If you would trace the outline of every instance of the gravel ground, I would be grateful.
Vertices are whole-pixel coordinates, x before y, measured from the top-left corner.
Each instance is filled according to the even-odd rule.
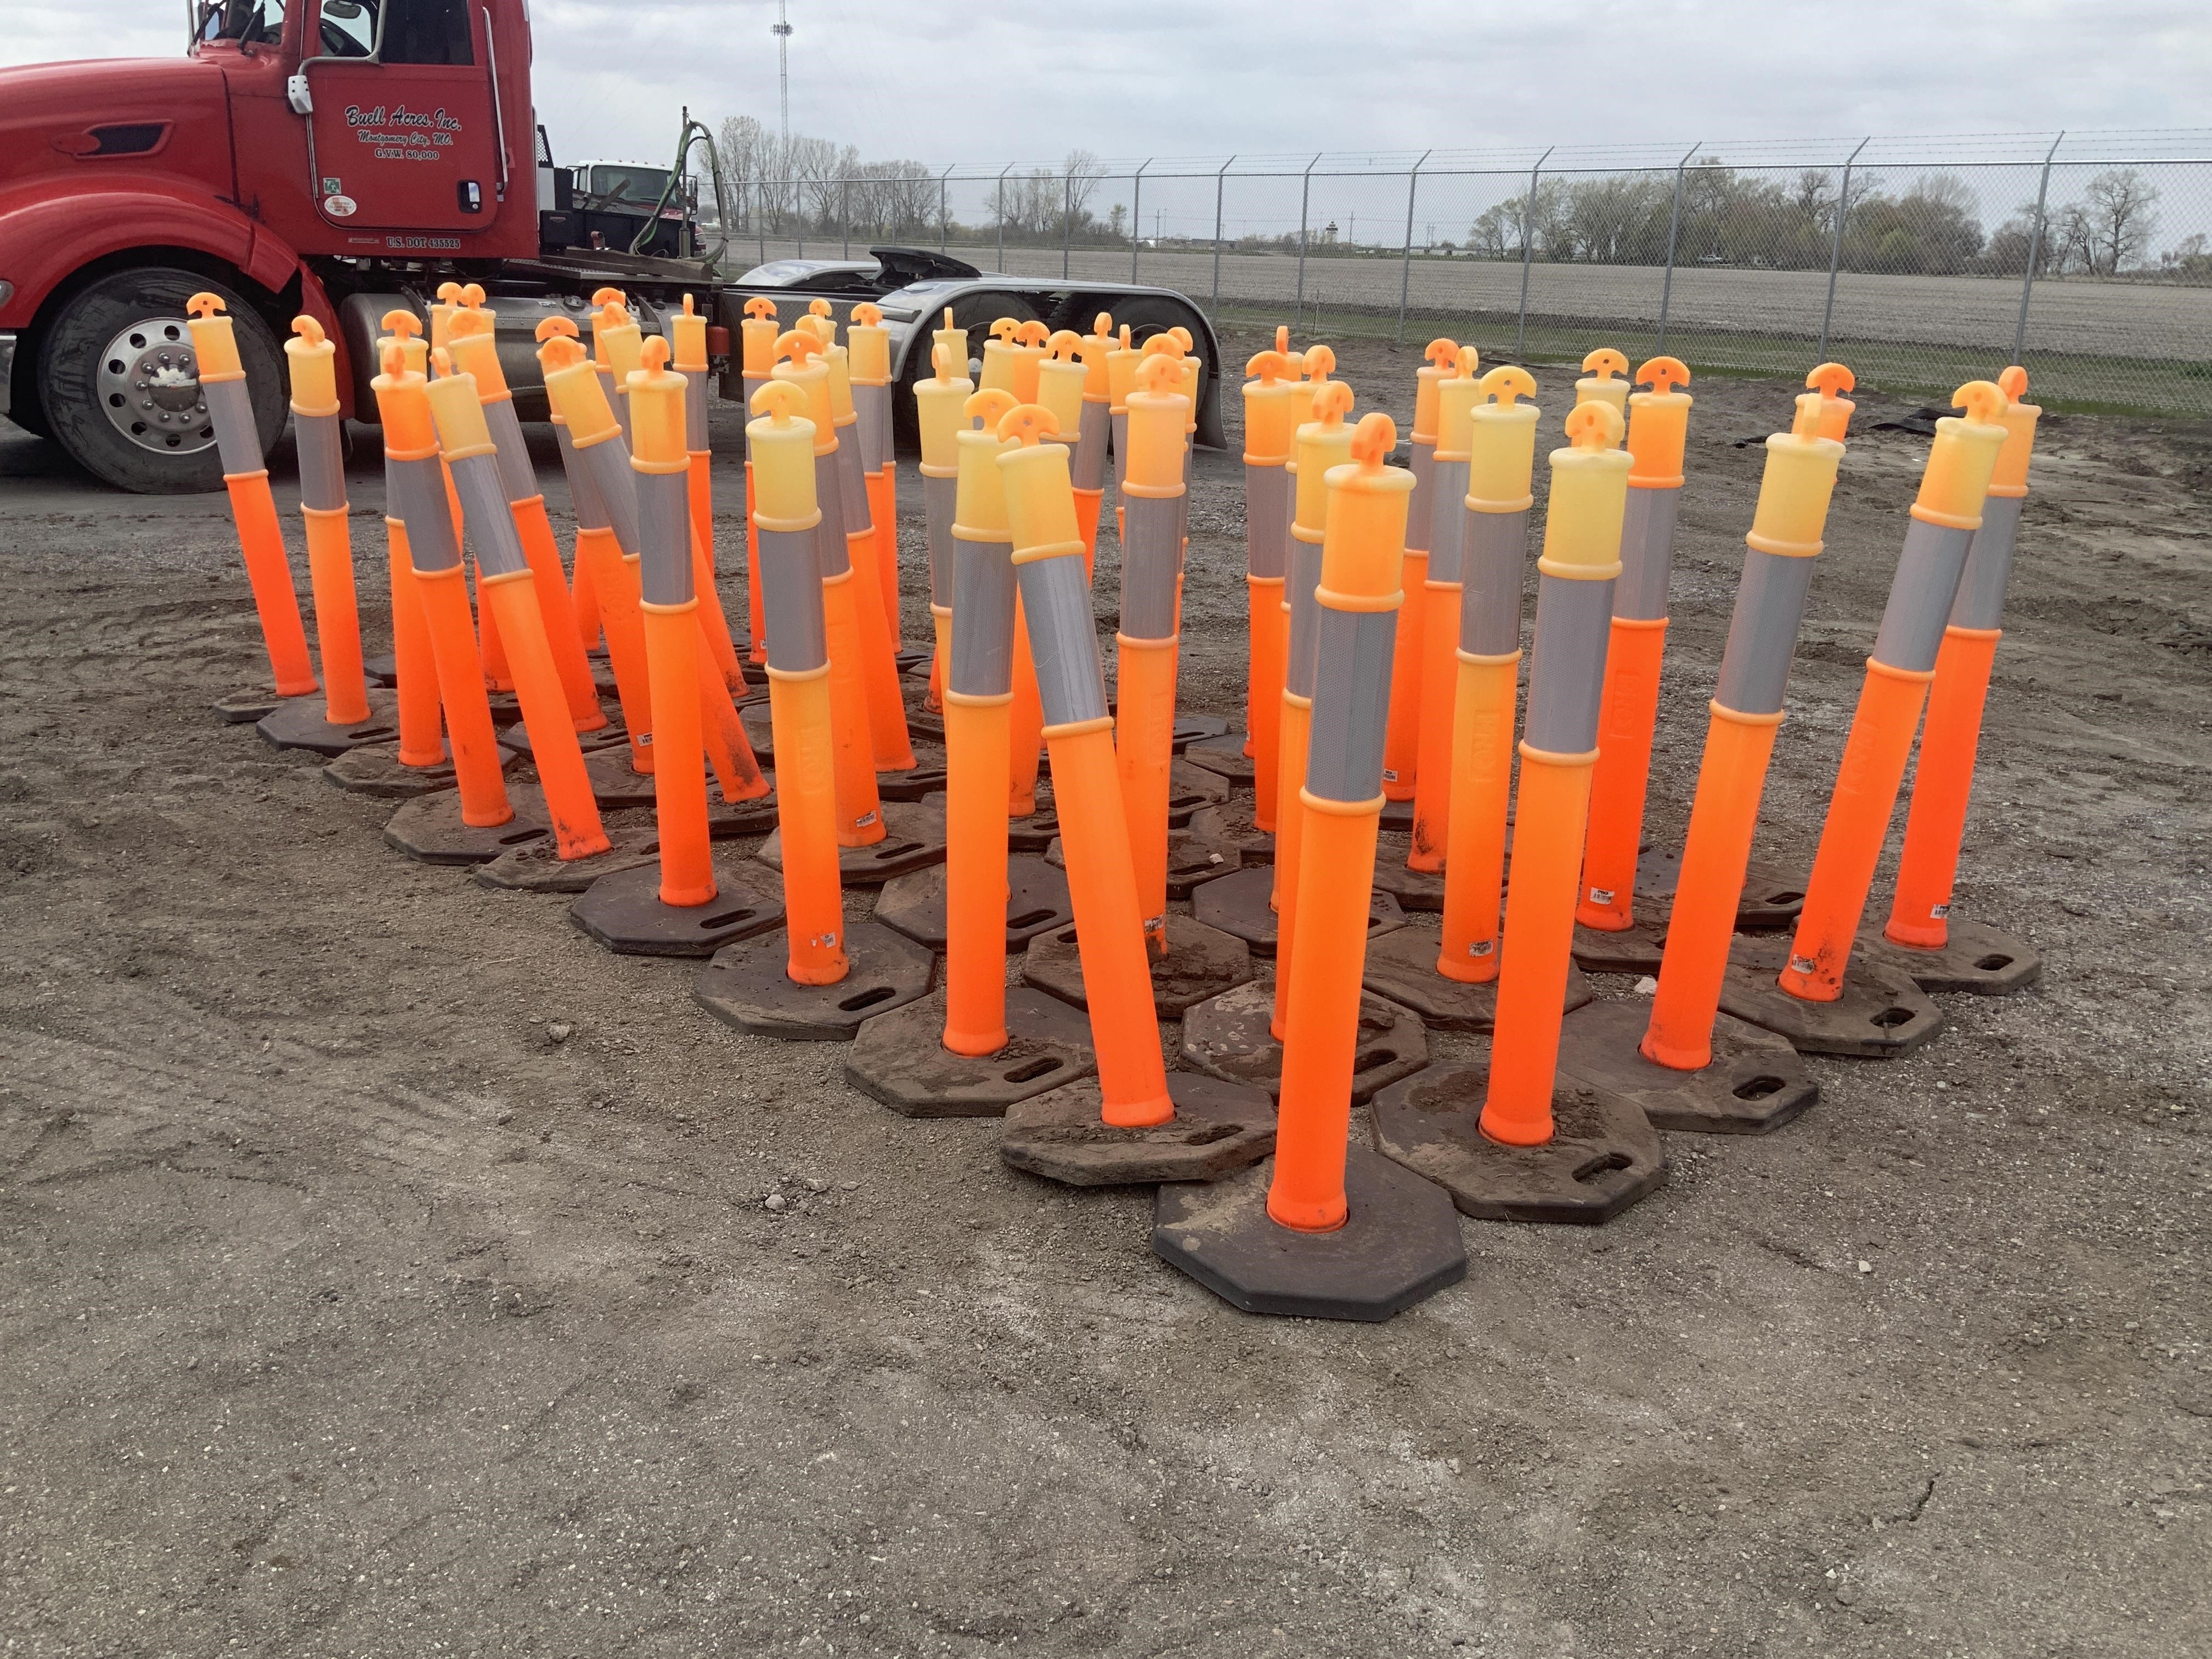
[[[2203,428],[2062,417],[2046,422],[1997,675],[1959,902],[2046,952],[2042,983],[2009,1001],[1944,997],[1948,1030],[1897,1063],[1813,1062],[1824,1095],[1808,1117],[1760,1140],[1669,1139],[1672,1183],[1602,1231],[1467,1224],[1468,1281],[1379,1328],[1242,1316],[1147,1254],[1148,1194],[1060,1191],[1001,1166],[994,1123],[896,1119],[841,1082],[839,1050],[744,1038],[692,1005],[688,967],[604,954],[547,898],[491,892],[384,847],[385,805],[340,792],[207,706],[265,671],[223,499],[136,500],[105,492],[21,434],[0,437],[0,1651],[27,1656],[939,1654],[2168,1655],[2211,1648],[2212,1370],[2208,1370],[2206,832],[2212,617],[2203,591],[2212,444]],[[1765,857],[1808,859],[1925,444],[1872,426],[1870,404],[1847,457],[1769,792]],[[1754,437],[1786,422],[1787,384],[1699,384],[1652,799],[1654,831],[1679,837],[1759,467]],[[1200,463],[1184,657],[1188,707],[1237,712],[1244,611],[1238,462]],[[380,489],[372,434],[350,474],[368,629],[382,635]],[[1352,346],[1342,368],[1364,399],[1408,414],[1416,350]],[[740,486],[721,469],[726,545]],[[1550,432],[1568,398],[1543,370]]]

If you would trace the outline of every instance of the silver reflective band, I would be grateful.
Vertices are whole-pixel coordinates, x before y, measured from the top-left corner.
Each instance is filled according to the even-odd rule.
[[[1106,714],[1102,668],[1087,585],[1080,556],[1056,556],[1014,566],[1046,725],[1054,726],[1103,718]]]
[[[1408,500],[1406,553],[1424,555],[1430,548],[1432,504],[1439,499],[1434,489],[1435,447],[1433,441],[1413,438],[1409,441],[1409,467],[1415,483]]]
[[[1913,672],[1932,671],[1941,640],[1955,599],[1967,552],[1975,532],[1935,525],[1916,518],[1911,519],[1873,653],[1875,659],[1892,668]]]
[[[228,476],[248,474],[263,470],[264,458],[258,434],[246,381],[242,378],[226,381],[202,381],[200,388],[216,431],[223,471]]]
[[[622,554],[626,557],[637,556],[641,551],[635,478],[625,442],[612,437],[579,448],[576,453],[597,496]]]
[[[890,392],[888,386],[856,386],[852,388],[858,417],[859,452],[864,471],[872,474],[881,471],[892,455],[890,435],[891,415]]]
[[[1427,580],[1448,585],[1462,583],[1468,514],[1462,506],[1468,486],[1469,462],[1460,459],[1436,461],[1432,482],[1431,532]]]
[[[848,534],[867,533],[872,532],[872,516],[866,492],[862,459],[857,441],[841,441],[835,455],[844,531]]]
[[[704,452],[709,448],[706,374],[702,371],[687,374],[684,397],[687,452]]]
[[[1248,574],[1260,578],[1279,580],[1285,576],[1295,482],[1285,466],[1247,464],[1245,469],[1247,514]]]
[[[1126,481],[1127,454],[1127,416],[1126,410],[1117,413],[1112,412],[1109,405],[1109,413],[1115,487],[1118,490]]]
[[[930,582],[930,599],[933,606],[951,606],[953,546],[951,530],[957,507],[957,478],[923,475],[926,534]]]
[[[978,542],[962,539],[955,544],[953,571],[954,599],[945,689],[964,696],[994,696],[1011,692],[1016,587],[1010,542]]]
[[[340,417],[335,415],[301,415],[295,412],[294,419],[302,507],[325,513],[347,507],[340,434]]]
[[[815,530],[819,566],[824,580],[848,574],[850,569],[843,505],[835,453],[815,455],[817,501],[822,517]]]
[[[1982,631],[2001,628],[2005,595],[2015,547],[2018,526],[2025,503],[2025,497],[1990,495],[1985,501],[1981,527],[1974,533],[1948,624]]]
[[[554,426],[562,454],[564,471],[569,483],[573,511],[580,530],[604,531],[611,528],[611,520],[587,466],[572,441],[566,424]]]
[[[448,463],[482,576],[499,576],[527,568],[519,536],[507,501],[495,456],[479,453]]]
[[[1396,611],[1340,611],[1321,605],[1317,630],[1319,654],[1304,787],[1318,798],[1343,802],[1370,802],[1382,793],[1383,755],[1397,619]]]
[[[386,458],[388,500],[406,530],[411,565],[417,572],[437,573],[459,566],[460,556],[439,461],[435,456],[410,460]]]
[[[1778,556],[1751,549],[1741,576],[1715,699],[1723,707],[1744,714],[1772,714],[1783,709],[1790,667],[1815,561],[1814,557]]]
[[[1179,524],[1182,496],[1169,498],[1130,496],[1124,499],[1123,555],[1120,633],[1133,640],[1164,640],[1176,635],[1176,579],[1180,553]]]
[[[1291,546],[1285,599],[1290,611],[1285,685],[1286,691],[1310,699],[1314,692],[1317,655],[1318,601],[1315,596],[1323,562],[1323,545],[1294,538]]]
[[[1653,621],[1666,618],[1672,556],[1680,495],[1680,488],[1647,489],[1632,487],[1627,490],[1621,547],[1622,571],[1615,581],[1613,615],[1627,619]]]
[[[686,474],[678,473],[637,473],[635,482],[640,526],[641,599],[644,603],[665,606],[681,605],[695,598],[689,543],[690,520]]]
[[[482,406],[495,447],[506,501],[517,504],[542,494],[512,399],[499,399]]]
[[[823,603],[813,530],[784,531],[759,529],[757,579],[761,581],[769,665],[781,672],[808,672],[823,667],[828,661]]]
[[[1463,527],[1460,649],[1474,656],[1498,657],[1520,650],[1522,605],[1527,556],[1528,510],[1502,514],[1465,512]]]
[[[1613,581],[1577,580],[1543,575],[1539,581],[1537,612],[1523,737],[1529,747],[1554,755],[1582,755],[1595,750],[1613,605]]]
[[[1079,490],[1098,491],[1103,488],[1112,422],[1109,404],[1087,400],[1082,404],[1078,440],[1071,460],[1073,486]]]

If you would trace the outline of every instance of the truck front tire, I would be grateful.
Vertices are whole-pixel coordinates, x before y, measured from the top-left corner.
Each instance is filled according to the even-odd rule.
[[[222,469],[197,390],[197,369],[184,327],[186,300],[196,292],[211,291],[223,298],[235,332],[264,455],[281,432],[287,410],[282,352],[269,324],[238,289],[201,273],[166,266],[141,266],[103,275],[70,296],[43,334],[37,380],[45,421],[57,441],[83,468],[110,484],[142,494],[200,493],[222,488]]]

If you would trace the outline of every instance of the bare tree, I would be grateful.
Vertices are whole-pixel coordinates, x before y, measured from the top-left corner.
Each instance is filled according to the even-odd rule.
[[[1079,149],[1069,151],[1063,165],[1066,210],[1077,226],[1086,222],[1088,204],[1105,175],[1097,156],[1086,150]]]
[[[2141,263],[2159,220],[2154,210],[2160,194],[2138,170],[2131,167],[2106,170],[2094,176],[2086,186],[2080,209],[2086,223],[2089,272],[2110,276]]]

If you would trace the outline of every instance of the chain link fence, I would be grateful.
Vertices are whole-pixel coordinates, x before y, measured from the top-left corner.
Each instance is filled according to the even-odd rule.
[[[1840,357],[1871,387],[1934,399],[2012,361],[2026,364],[2039,401],[2057,408],[2212,416],[2212,130],[1688,146],[1669,154],[1552,148],[1520,154],[1264,157],[969,168],[733,183],[730,234],[760,258],[863,257],[875,242],[935,246],[989,271],[1174,287],[1200,301],[1217,320],[1398,337],[1447,332],[1496,361],[1577,359],[1593,344],[1614,344],[1635,357],[1666,350],[1705,373],[1798,374],[1822,357]]]

